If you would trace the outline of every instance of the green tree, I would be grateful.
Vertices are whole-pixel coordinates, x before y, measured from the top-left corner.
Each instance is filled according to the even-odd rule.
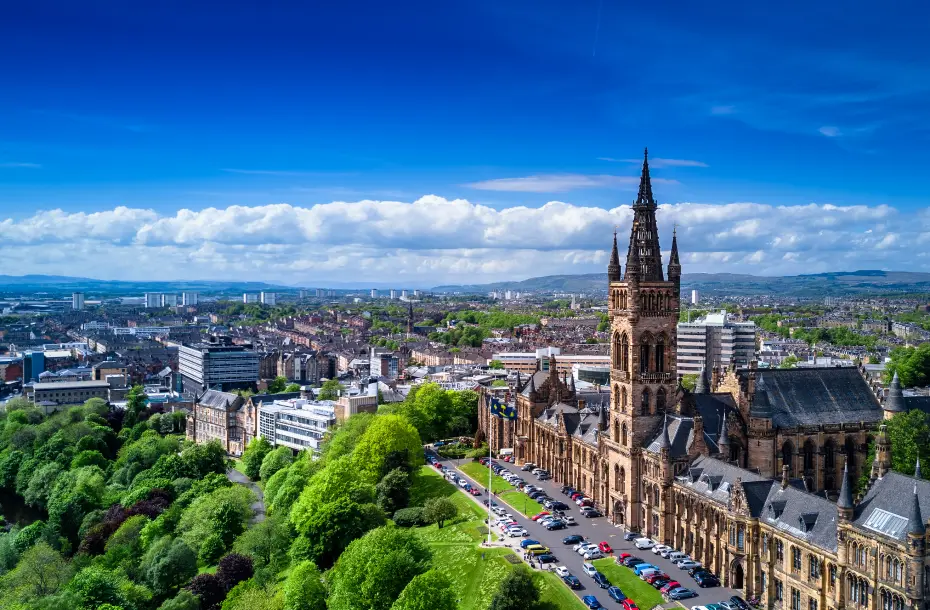
[[[266,576],[274,576],[287,565],[287,553],[293,534],[286,512],[272,514],[264,520],[248,528],[235,542],[233,548],[236,552],[250,556],[253,561],[257,579],[263,584]]]
[[[327,606],[331,610],[388,610],[409,582],[416,576],[427,570],[431,554],[429,548],[414,531],[387,526],[372,531],[349,545],[330,574],[330,595]]]
[[[148,522],[148,518],[143,515],[135,515],[125,520],[106,542],[105,549],[105,554],[101,562],[105,567],[112,569],[123,568],[131,578],[138,579],[139,566],[142,558],[141,531]]]
[[[300,384],[294,383],[290,383],[284,388],[283,393],[293,393],[300,392],[301,388]]]
[[[410,476],[403,468],[396,468],[387,473],[376,486],[377,498],[377,504],[387,515],[393,515],[397,510],[405,508],[409,504],[411,481]]]
[[[193,550],[180,538],[172,539],[161,539],[147,551],[142,564],[145,580],[156,595],[163,598],[174,593],[193,578],[197,573],[197,557]]]
[[[175,597],[165,601],[157,610],[201,610],[200,600],[196,595],[185,589],[181,589]]]
[[[896,472],[907,475],[914,475],[916,468],[916,464],[918,457],[923,464],[930,464],[930,415],[918,409],[895,414],[892,418],[883,422],[886,426],[886,430],[891,447],[891,468]],[[874,440],[870,445],[870,459],[874,459]]]
[[[345,420],[342,424],[339,424],[333,432],[327,435],[322,445],[321,452],[326,460],[333,460],[343,456],[351,454],[359,440],[364,434],[375,419],[375,415],[371,413],[358,413]]]
[[[437,384],[433,383],[428,383],[420,386],[415,394],[407,399],[401,407],[400,412],[407,417],[419,432],[421,438],[429,441],[438,439],[446,433],[453,411],[452,399],[449,393]]]
[[[800,361],[797,356],[791,354],[782,360],[782,361],[779,365],[779,369],[785,369],[796,368]]]
[[[96,466],[103,470],[107,468],[108,464],[107,460],[99,451],[93,450],[85,450],[77,454],[73,459],[71,463],[71,469],[80,468],[86,466]]]
[[[457,510],[454,503],[449,499],[445,497],[430,498],[424,505],[424,516],[428,522],[437,524],[440,529],[443,527],[445,521],[455,518],[457,514]]]
[[[681,379],[681,386],[687,390],[693,392],[696,386],[698,375],[696,374],[684,374]]]
[[[533,581],[532,576],[527,569],[521,566],[508,573],[501,583],[499,588],[492,599],[489,610],[523,610],[527,608],[534,608],[538,604],[540,596],[539,591]]]
[[[110,570],[97,566],[92,565],[83,569],[75,575],[67,587],[77,595],[82,610],[97,610],[100,606],[107,604],[128,609],[139,608],[151,599],[151,592],[145,588],[134,584],[120,570]]]
[[[433,569],[415,577],[408,583],[392,606],[390,610],[455,610],[458,606],[457,597],[449,580],[439,570]]]
[[[40,466],[32,475],[29,480],[28,486],[23,495],[24,501],[30,505],[42,508],[46,506],[49,494],[52,489],[58,477],[63,471],[62,467],[55,462],[49,462]]]
[[[269,382],[267,388],[267,392],[270,394],[280,393],[284,391],[284,390],[288,384],[288,379],[283,376],[276,376],[273,380]]]
[[[917,347],[899,347],[890,352],[890,362],[885,366],[884,379],[886,384],[890,382],[896,371],[903,387],[922,387],[930,384],[930,343],[925,343]]]
[[[260,473],[260,478],[265,481],[269,479],[278,471],[290,465],[293,460],[293,453],[288,447],[279,447],[268,453],[264,458],[261,464]]]
[[[46,542],[39,541],[24,552],[15,569],[4,575],[0,581],[0,591],[6,592],[3,599],[14,599],[21,603],[27,603],[56,593],[66,585],[72,573],[68,562]]]
[[[488,364],[488,368],[494,370],[502,370],[504,367],[502,361],[500,360],[494,359],[496,360],[491,360]]]
[[[322,385],[317,397],[320,400],[336,400],[345,389],[345,388],[337,379],[332,379],[324,382]]]
[[[422,443],[416,428],[404,417],[399,415],[381,415],[376,417],[359,441],[353,452],[353,459],[359,476],[365,481],[375,484],[387,471],[385,465],[389,456],[396,452],[404,455],[408,469],[412,471],[423,463],[422,452]]]
[[[260,436],[253,439],[248,445],[243,453],[241,458],[246,476],[253,480],[259,480],[262,462],[266,455],[271,452],[273,448],[269,441],[264,436]]]
[[[312,561],[302,561],[292,568],[284,584],[284,610],[326,610],[326,591],[322,583],[320,571]]]
[[[325,567],[332,566],[349,544],[369,531],[384,524],[385,518],[383,513],[374,503],[359,503],[347,500],[324,503],[310,513],[307,519],[294,527],[310,544],[306,558],[312,559],[319,565]],[[292,513],[292,522],[295,514],[303,514],[298,509],[300,505],[295,505],[295,509]]]
[[[177,530],[186,543],[199,555],[202,546],[211,534],[220,537],[224,551],[245,528],[245,524],[252,515],[251,505],[255,496],[245,487],[237,485],[218,489],[208,494],[197,497],[183,513],[178,524]]]

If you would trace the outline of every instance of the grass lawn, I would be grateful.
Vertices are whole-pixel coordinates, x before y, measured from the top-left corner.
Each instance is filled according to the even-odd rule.
[[[643,610],[649,609],[664,602],[661,593],[645,582],[638,578],[632,570],[616,564],[613,557],[593,561],[594,565],[604,574],[613,585],[620,587],[626,596],[632,598],[638,607]]]
[[[471,462],[461,465],[459,469],[481,485],[484,489],[488,481],[489,469],[477,462]],[[492,475],[492,488],[493,492],[499,494],[504,491],[512,490],[515,488],[502,478],[496,475]]]
[[[414,479],[411,491],[411,505],[420,505],[431,497],[448,497],[460,511],[458,517],[441,528],[434,525],[419,528],[415,530],[430,547],[433,553],[433,567],[443,572],[449,579],[458,595],[459,610],[487,610],[501,582],[515,566],[505,557],[517,558],[511,550],[502,548],[483,549],[479,543],[487,538],[487,530],[484,521],[486,514],[471,498],[443,479],[434,467],[424,466]],[[583,610],[584,606],[564,584],[552,573],[535,572],[534,577],[540,591],[544,610]]]
[[[545,509],[541,504],[530,498],[521,492],[514,490],[500,493],[499,497],[515,509],[527,516],[534,516]]]

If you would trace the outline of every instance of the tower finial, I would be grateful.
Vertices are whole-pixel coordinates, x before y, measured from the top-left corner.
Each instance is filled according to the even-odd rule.
[[[622,280],[617,241],[617,231],[615,226],[614,231],[612,249],[608,266],[608,278],[609,282],[618,282]]]
[[[850,475],[848,467],[848,460],[845,461],[844,466],[843,477],[841,487],[837,501],[837,508],[849,510],[854,509],[854,504],[852,490],[852,484],[850,480]]]

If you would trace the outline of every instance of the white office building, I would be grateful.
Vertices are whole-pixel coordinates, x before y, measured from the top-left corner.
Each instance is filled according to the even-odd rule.
[[[254,386],[259,378],[259,357],[257,353],[242,346],[207,343],[192,344],[179,347],[179,371],[182,376],[185,392],[201,392],[207,389],[219,389],[223,391]]]
[[[79,311],[84,309],[85,305],[84,292],[74,292],[72,295],[72,309]]]
[[[335,407],[333,401],[322,401],[316,402],[303,399],[291,399],[289,400],[275,400],[269,404],[261,403],[258,410],[259,422],[258,433],[274,446],[284,446],[296,450],[310,450],[317,454],[324,435],[336,424]]]
[[[243,293],[243,303],[246,304],[259,303],[259,295],[252,293]]]
[[[162,307],[174,307],[178,305],[178,294],[167,294],[162,294]]]
[[[374,299],[377,298],[378,298],[378,289],[372,288],[370,291],[370,298]]]
[[[677,371],[679,375],[699,374],[704,364],[708,369],[731,366],[746,367],[755,359],[757,328],[753,322],[736,322],[730,319],[726,311],[721,310],[696,321],[677,324]]]
[[[390,299],[395,300],[393,299],[397,299],[398,294],[396,289],[391,289],[390,292]]]
[[[697,290],[692,290],[691,293],[691,305],[698,305],[699,301],[699,291]]]
[[[158,308],[162,307],[162,293],[145,293],[145,308]]]
[[[182,305],[187,306],[194,306],[198,305],[199,299],[199,292],[182,292]]]
[[[276,293],[272,292],[266,292],[262,291],[260,295],[261,303],[268,306],[276,306]]]

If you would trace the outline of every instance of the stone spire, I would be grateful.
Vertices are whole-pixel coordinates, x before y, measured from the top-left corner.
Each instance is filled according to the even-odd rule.
[[[750,415],[763,418],[772,416],[772,406],[767,391],[766,385],[761,374],[755,384],[755,390],[753,396],[753,401]]]
[[[695,385],[694,394],[705,394],[709,392],[707,377],[706,363],[702,363],[702,367],[700,372],[696,380]]]
[[[637,199],[633,206],[634,215],[627,260],[626,278],[629,279],[634,274],[642,281],[664,281],[655,211],[657,207],[652,191],[648,162],[648,149],[644,154],[644,160],[640,185]],[[631,271],[630,266],[634,265],[635,271]]]
[[[609,425],[608,419],[607,408],[602,404],[599,408],[599,418],[598,427],[599,431],[603,433],[607,432]]]
[[[841,511],[848,511],[849,515],[847,518],[851,518],[854,507],[852,484],[850,478],[850,474],[848,470],[848,460],[844,465],[843,477],[841,487],[837,501],[837,506]]]
[[[535,381],[534,379],[535,375],[531,375],[528,384],[528,395],[532,397],[535,393],[536,392]]]
[[[879,428],[878,434],[875,440],[875,455],[870,474],[870,483],[885,476],[891,467],[891,444],[887,434],[887,427],[883,423]]]
[[[724,407],[721,417],[721,427],[718,439],[718,446],[720,450],[720,453],[724,455],[725,459],[729,459],[729,452],[730,442],[728,432],[726,409]]]
[[[608,280],[610,283],[622,281],[622,274],[617,243],[617,235],[616,230],[614,231],[613,244],[610,259],[608,266]]]
[[[914,477],[918,479],[922,479],[922,475],[921,470],[919,457],[918,456],[916,463]]]
[[[921,513],[916,481],[913,488],[913,493],[910,512],[908,519],[908,527],[907,532],[908,536],[919,537],[923,537],[926,532],[926,528]]]
[[[576,388],[575,384],[574,377],[573,375],[569,375],[570,385],[569,384],[569,389],[573,397],[576,393]]]
[[[670,281],[680,282],[681,272],[681,265],[679,259],[677,240],[677,229],[673,229],[673,237],[670,256],[670,261],[668,267],[668,277]]]
[[[662,429],[657,442],[659,449],[669,449],[671,445],[668,433],[668,418],[666,414],[663,419]]]
[[[906,411],[902,387],[896,370],[886,393],[882,407],[884,411],[891,413],[897,413]]]
[[[517,393],[518,393],[522,391],[522,381],[521,376],[519,371],[518,370],[516,374],[515,387]]]
[[[786,489],[789,485],[790,481],[789,471],[789,467],[786,463],[782,467],[782,472],[780,484],[782,489]]]

